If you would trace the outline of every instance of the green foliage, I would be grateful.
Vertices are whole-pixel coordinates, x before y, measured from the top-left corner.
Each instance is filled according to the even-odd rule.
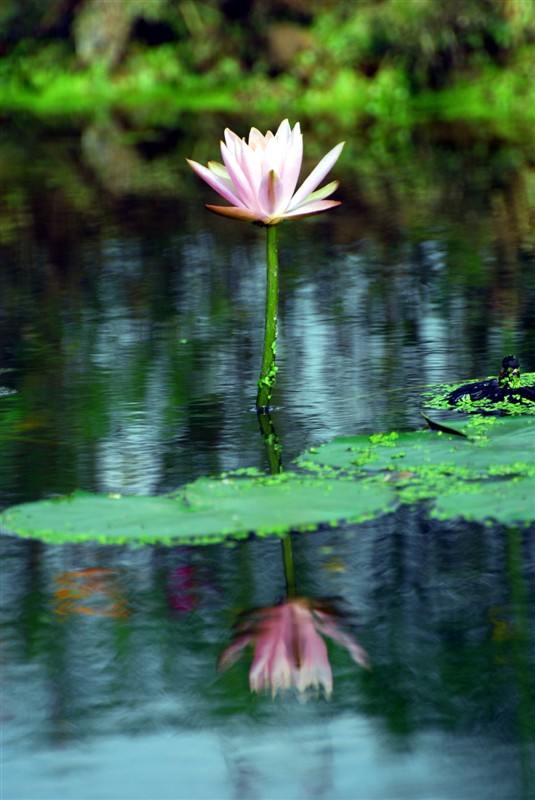
[[[194,0],[159,0],[112,3],[102,0],[80,0],[70,15],[59,0],[47,8],[31,0],[27,16],[14,0],[3,5],[4,43],[8,51],[2,65],[3,105],[10,110],[27,110],[41,114],[88,114],[107,106],[131,110],[142,107],[209,110],[248,108],[251,113],[278,115],[287,107],[299,114],[333,113],[350,125],[377,120],[394,130],[407,128],[423,118],[499,120],[499,132],[509,136],[514,127],[534,120],[535,112],[526,101],[533,72],[532,46],[535,39],[535,4],[521,0],[377,0],[310,3],[305,14],[281,4],[254,4],[232,9],[221,0],[199,3]],[[163,28],[163,41],[159,40],[150,25]]]
[[[328,43],[328,48],[318,53],[318,63],[324,55],[328,60],[323,69],[348,65],[368,75],[374,75],[386,65],[393,65],[407,76],[414,88],[437,87],[449,84],[452,74],[504,58],[512,48],[532,41],[535,35],[535,12],[532,4],[517,0],[464,0],[460,2],[443,2],[439,0],[384,0],[380,2],[341,3],[319,15],[314,26],[318,41]]]

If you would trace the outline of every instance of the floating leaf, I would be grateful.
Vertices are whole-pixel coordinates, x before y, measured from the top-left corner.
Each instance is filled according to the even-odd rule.
[[[454,432],[419,431],[340,438],[302,455],[296,464],[305,474],[289,472],[273,476],[255,476],[248,473],[216,479],[201,478],[170,495],[156,497],[140,496],[95,495],[78,492],[66,498],[27,503],[5,511],[3,524],[7,532],[52,542],[96,540],[105,543],[178,543],[205,544],[249,535],[283,534],[292,530],[309,530],[343,521],[358,522],[386,513],[400,503],[413,504],[425,500],[431,516],[497,521],[506,524],[535,521],[535,417],[487,417],[475,416],[456,419]]]
[[[532,417],[518,418],[485,418],[481,421],[471,418],[460,420],[454,433],[419,431],[336,438],[327,444],[309,451],[298,459],[299,465],[308,469],[323,466],[351,472],[376,472],[388,470],[415,470],[436,466],[469,473],[472,478],[488,476],[490,470],[498,467],[509,468],[513,466],[521,471],[529,470],[534,464],[535,438],[535,421]]]
[[[323,478],[286,473],[281,475],[250,478],[200,479],[171,495],[158,496],[100,495],[78,492],[68,497],[23,504],[7,510],[4,515],[3,526],[7,532],[51,542],[98,541],[105,543],[178,543],[207,544],[221,541],[226,538],[242,538],[250,533],[282,535],[292,530],[310,530],[326,524],[335,524],[345,520],[358,522],[392,510],[396,504],[396,496],[390,487],[371,482],[356,486],[353,480],[327,480]]]
[[[457,429],[449,434],[442,431],[421,431],[338,438],[301,456],[297,463],[304,469],[331,476],[338,474],[359,478],[374,475],[379,482],[387,480],[396,491],[401,502],[411,504],[424,500],[428,502],[432,514],[456,516],[472,519],[492,519],[504,523],[533,521],[535,511],[535,419],[531,417],[474,417],[458,418],[455,424]],[[494,491],[495,502],[477,501],[477,496],[490,497]],[[510,489],[512,499],[510,503],[504,501]]]
[[[451,489],[446,494],[437,496],[433,505],[432,516],[441,519],[450,519],[462,516],[465,520],[482,522],[489,519],[495,520],[508,525],[520,522],[527,524],[535,522],[535,484],[532,478],[515,478],[510,480],[490,481],[483,483],[467,483],[460,485],[459,490]]]

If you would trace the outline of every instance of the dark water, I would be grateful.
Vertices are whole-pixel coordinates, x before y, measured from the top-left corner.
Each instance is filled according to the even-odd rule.
[[[298,591],[312,598],[334,598],[347,615],[346,626],[368,651],[371,672],[356,666],[341,646],[328,645],[335,682],[331,701],[249,694],[247,654],[226,673],[217,672],[217,660],[239,612],[283,599],[284,581],[279,541],[263,540],[225,546],[128,549],[93,545],[47,546],[6,536],[2,540],[4,797],[8,800],[98,800],[362,798],[366,800],[528,800],[534,790],[534,618],[535,552],[533,531],[431,522],[406,509],[374,523],[298,536],[294,538]],[[269,467],[253,408],[263,331],[264,241],[261,229],[209,216],[202,206],[214,198],[184,166],[183,156],[214,157],[225,120],[202,120],[173,133],[125,130],[109,121],[80,130],[41,131],[19,120],[3,133],[4,181],[2,225],[3,428],[1,489],[3,506],[75,489],[158,494],[197,477],[239,467]],[[312,220],[280,226],[281,288],[279,374],[273,417],[287,466],[305,448],[343,434],[420,427],[419,392],[428,384],[496,374],[502,355],[515,351],[525,371],[535,371],[533,165],[527,148],[445,130],[416,133],[412,142],[351,142],[333,176],[341,179],[339,210]],[[348,134],[333,132],[325,142],[311,142],[318,155]]]

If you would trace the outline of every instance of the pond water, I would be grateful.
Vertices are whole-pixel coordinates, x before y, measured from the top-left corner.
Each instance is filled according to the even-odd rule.
[[[328,642],[335,687],[331,698],[249,693],[250,653],[222,673],[216,666],[240,613],[284,599],[285,583],[280,541],[252,539],[230,546],[132,548],[91,544],[54,546],[2,536],[3,691],[3,796],[8,800],[226,800],[356,799],[371,800],[528,800],[534,793],[535,530],[431,521],[406,508],[377,521],[293,536],[298,592],[307,598],[331,599],[344,614],[344,626],[368,652],[370,671],[356,665],[342,646]],[[74,490],[158,494],[204,475],[253,466],[268,472],[269,461],[253,408],[262,347],[265,247],[262,229],[210,216],[202,204],[215,198],[184,165],[184,157],[214,158],[225,119],[186,120],[178,131],[134,131],[109,118],[79,129],[44,130],[19,119],[4,128],[3,252],[1,313],[3,322],[1,500],[4,506]],[[431,384],[496,374],[503,354],[515,352],[525,371],[535,371],[534,172],[528,149],[458,130],[419,131],[410,141],[363,143],[323,126],[310,149],[318,157],[341,138],[349,138],[344,156],[334,171],[343,205],[325,216],[280,225],[281,300],[278,375],[272,418],[286,467],[303,450],[340,435],[421,428],[420,392]]]

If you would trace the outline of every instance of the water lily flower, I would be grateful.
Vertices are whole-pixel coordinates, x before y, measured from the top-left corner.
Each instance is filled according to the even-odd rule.
[[[287,118],[280,125],[275,135],[269,130],[265,135],[253,127],[250,131],[247,141],[241,138],[227,128],[224,133],[225,141],[220,143],[223,164],[213,161],[208,162],[207,168],[187,158],[188,163],[199,176],[224,198],[230,202],[231,206],[206,205],[209,210],[220,215],[271,226],[285,219],[301,217],[321,213],[339,205],[340,201],[326,200],[336,189],[339,183],[335,180],[320,189],[316,188],[335,164],[345,144],[340,143],[325,155],[296,192],[296,188],[301,169],[303,154],[303,137],[298,122],[292,130]]]
[[[337,615],[323,603],[297,597],[293,597],[282,604],[252,612],[238,628],[238,635],[232,644],[223,651],[219,662],[220,668],[226,668],[235,662],[250,643],[255,649],[254,657],[249,676],[250,689],[255,692],[270,688],[273,696],[280,690],[294,688],[303,696],[309,688],[323,689],[327,698],[332,695],[333,678],[327,650],[322,635],[326,635],[345,647],[355,662],[368,669],[367,653],[351,636],[340,628]]]

